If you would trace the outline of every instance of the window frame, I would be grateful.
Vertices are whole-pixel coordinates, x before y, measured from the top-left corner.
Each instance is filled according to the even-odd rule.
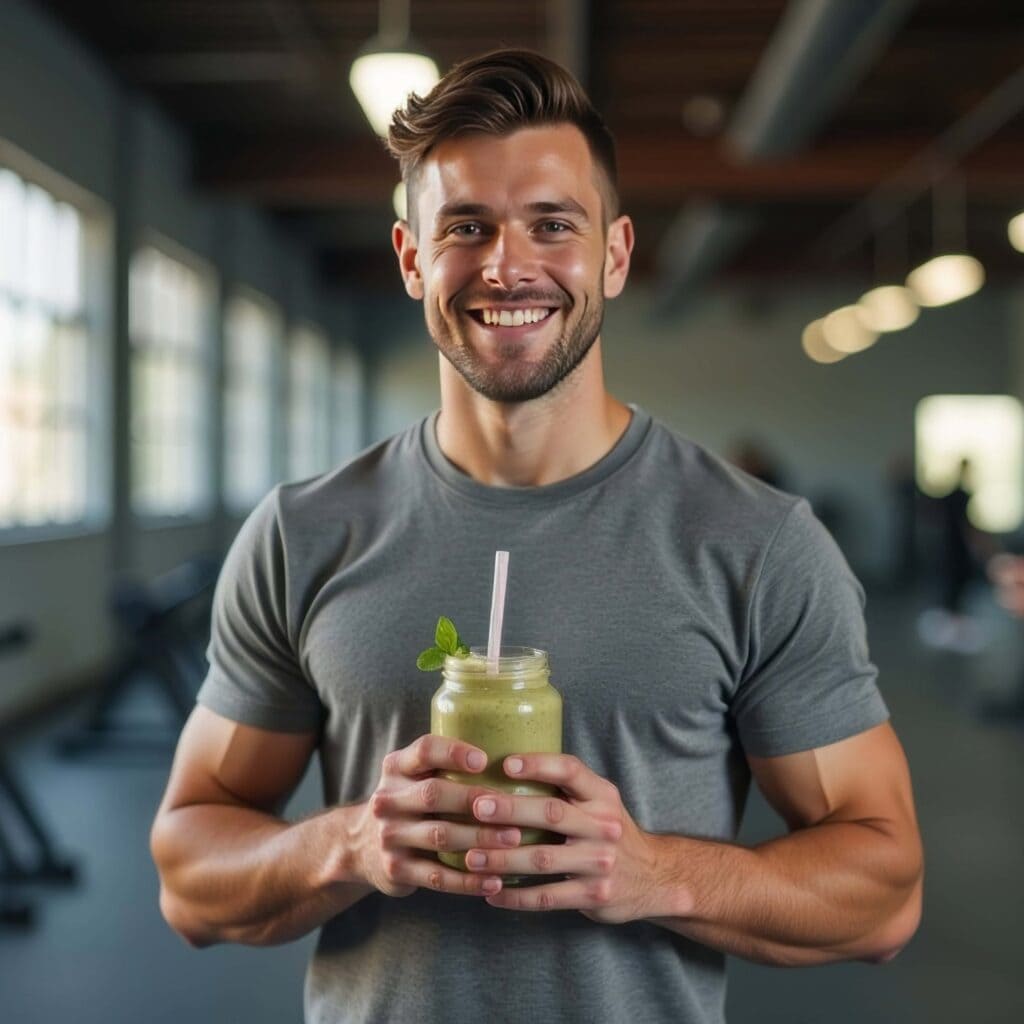
[[[11,170],[27,185],[33,185],[47,192],[55,201],[73,206],[79,215],[81,246],[80,284],[82,297],[81,322],[85,330],[87,379],[84,407],[87,417],[84,511],[82,517],[71,522],[19,523],[0,527],[0,546],[15,546],[103,534],[111,528],[114,515],[113,485],[114,463],[113,376],[114,360],[114,295],[109,285],[114,273],[114,215],[110,204],[0,136],[0,167]]]
[[[286,393],[285,454],[284,479],[293,482],[311,478],[329,471],[335,463],[333,457],[333,375],[335,347],[329,334],[324,328],[310,320],[302,319],[292,321],[287,325],[284,382]],[[324,421],[323,425],[324,435],[323,465],[312,473],[303,471],[296,476],[293,464],[295,438],[292,432],[294,424],[294,398],[293,360],[297,349],[296,338],[304,333],[309,335],[318,343],[322,343],[324,364],[327,379],[322,392]],[[313,419],[312,426],[315,435],[317,425]]]
[[[286,450],[286,439],[283,434],[287,424],[287,367],[285,349],[288,325],[283,307],[271,297],[247,284],[234,283],[225,296],[220,326],[221,332],[220,416],[220,460],[222,467],[218,497],[223,513],[229,518],[245,518],[281,479]],[[268,437],[269,480],[263,492],[243,506],[232,501],[228,489],[228,445],[229,441],[228,400],[230,390],[229,315],[236,299],[242,299],[260,308],[269,316],[271,324],[271,347],[268,395],[269,402]]]
[[[180,263],[197,274],[203,303],[200,342],[203,349],[206,378],[206,415],[207,437],[213,435],[220,407],[217,345],[219,341],[217,322],[221,285],[220,279],[214,264],[157,230],[147,227],[138,234],[129,263],[129,274],[125,284],[129,306],[127,319],[128,329],[129,366],[134,354],[134,341],[131,330],[131,266],[137,256],[146,249],[154,249],[165,257]],[[134,410],[135,396],[133,392],[129,399],[129,414],[128,463],[129,467],[128,498],[129,514],[134,527],[144,532],[209,523],[216,518],[221,499],[217,477],[218,455],[210,449],[206,469],[206,499],[203,509],[178,513],[145,512],[137,510],[134,501],[134,467],[130,420]]]

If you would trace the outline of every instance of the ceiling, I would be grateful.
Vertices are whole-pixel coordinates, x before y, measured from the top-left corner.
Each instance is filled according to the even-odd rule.
[[[936,168],[947,183],[940,195],[965,195],[968,245],[995,278],[1019,275],[1023,259],[1006,243],[1005,221],[1024,207],[1024,24],[1017,4],[999,0],[883,0],[827,4],[802,0],[412,0],[411,32],[442,66],[504,44],[548,52],[577,71],[618,139],[623,207],[637,222],[636,272],[651,277],[668,297],[683,294],[714,273],[768,278],[796,273],[835,274],[899,264],[926,254],[932,243],[932,210],[927,186]],[[36,0],[95,50],[123,83],[151,95],[194,142],[196,184],[206,192],[251,200],[312,240],[327,278],[341,283],[393,281],[390,198],[398,170],[366,124],[347,83],[348,68],[359,49],[378,29],[378,0]],[[870,220],[886,227],[884,246],[873,245]]]

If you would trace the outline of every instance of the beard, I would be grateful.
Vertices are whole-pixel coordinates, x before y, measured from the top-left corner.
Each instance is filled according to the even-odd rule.
[[[497,366],[481,359],[461,326],[445,320],[434,303],[425,302],[425,316],[428,330],[437,347],[474,391],[492,401],[503,403],[521,403],[536,399],[552,391],[579,366],[599,336],[603,322],[604,304],[599,280],[596,289],[586,297],[577,321],[565,323],[561,332],[539,362],[522,362],[520,356],[530,348],[531,342],[510,343],[502,348]],[[509,296],[494,300],[496,305],[514,298],[537,300],[537,305],[552,305],[543,296]],[[559,296],[559,313],[568,309]],[[465,302],[458,302],[454,307],[464,311]]]

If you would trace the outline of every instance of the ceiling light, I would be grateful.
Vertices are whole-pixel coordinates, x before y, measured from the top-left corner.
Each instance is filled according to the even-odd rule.
[[[862,319],[859,307],[855,305],[847,305],[832,312],[822,319],[822,332],[829,347],[838,352],[849,354],[864,351],[877,341],[878,331],[872,328]]]
[[[937,256],[918,267],[907,276],[906,283],[919,305],[930,307],[942,306],[966,298],[979,290],[985,282],[985,272],[981,263],[973,257],[963,253]]]
[[[916,321],[919,315],[919,308],[910,290],[902,286],[890,285],[876,287],[863,295],[857,303],[860,319],[870,328],[879,333],[896,331],[906,328]]]
[[[818,319],[809,324],[803,331],[802,340],[802,345],[805,352],[813,361],[823,364],[829,364],[837,362],[846,357],[844,353],[836,351],[829,346],[822,330],[822,320]]]
[[[382,137],[386,136],[394,111],[405,104],[410,93],[425,96],[439,80],[439,72],[435,62],[415,47],[409,33],[409,0],[381,0],[379,33],[362,47],[350,70],[350,84],[373,130]]]
[[[1024,211],[1011,219],[1008,225],[1008,236],[1012,246],[1019,252],[1024,252]]]

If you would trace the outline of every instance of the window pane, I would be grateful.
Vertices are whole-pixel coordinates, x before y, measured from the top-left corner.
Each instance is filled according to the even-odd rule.
[[[54,256],[57,250],[56,209],[52,197],[40,188],[30,184],[26,192],[26,233],[25,252],[26,274],[26,296],[46,305],[54,305]]]
[[[175,515],[203,513],[209,506],[208,463],[208,422],[209,370],[204,339],[199,332],[201,318],[188,310],[204,300],[205,291],[196,270],[152,247],[145,247],[133,257],[130,275],[130,316],[132,351],[132,504],[136,514]]]
[[[361,371],[358,359],[352,350],[342,350],[335,355],[333,381],[334,385],[333,422],[334,446],[334,461],[338,462],[349,458],[358,451],[361,437]]]
[[[94,351],[85,314],[81,280],[82,226],[80,213],[67,203],[58,202],[46,190],[24,181],[10,169],[0,168],[0,527],[79,522],[86,516],[90,466],[96,455],[90,448],[100,410],[88,408],[89,363]]]
[[[0,167],[0,291],[6,291],[11,295],[23,293],[25,255],[24,232],[25,209],[24,186],[20,178],[9,170]]]
[[[57,205],[55,213],[55,228],[56,254],[54,280],[54,301],[57,311],[65,316],[72,317],[81,305],[81,235],[79,214],[65,202]]]
[[[225,357],[226,379],[225,413],[224,494],[227,505],[235,512],[248,511],[273,485],[273,424],[279,320],[266,304],[237,296],[228,306],[225,327]]]
[[[303,479],[325,471],[331,463],[330,442],[330,359],[327,339],[317,331],[301,328],[292,332],[289,347],[289,479]]]

